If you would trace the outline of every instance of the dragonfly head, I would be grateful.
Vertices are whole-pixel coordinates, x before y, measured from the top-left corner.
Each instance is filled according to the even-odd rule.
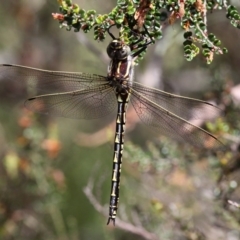
[[[108,56],[112,59],[122,60],[127,59],[127,57],[131,54],[131,50],[129,46],[124,43],[124,42],[119,39],[115,39],[111,41],[107,48],[107,52]]]

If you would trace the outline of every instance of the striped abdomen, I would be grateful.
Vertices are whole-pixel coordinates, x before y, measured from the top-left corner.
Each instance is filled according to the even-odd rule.
[[[120,95],[122,94],[117,94],[118,105],[118,109],[116,121],[116,130],[114,144],[113,166],[112,179],[111,193],[110,197],[109,214],[109,218],[107,224],[109,224],[111,220],[115,225],[115,220],[117,212],[119,199],[120,179],[121,171],[122,157],[123,153],[124,141],[125,128],[126,116],[126,112],[130,94]]]

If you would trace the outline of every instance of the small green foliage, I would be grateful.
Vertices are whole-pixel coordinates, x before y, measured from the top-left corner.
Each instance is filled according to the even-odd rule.
[[[191,61],[199,52],[199,48],[190,40],[186,40],[183,42],[184,50],[184,55],[187,61]]]
[[[94,39],[100,41],[105,39],[107,30],[111,25],[115,24],[120,31],[119,37],[127,44],[131,45],[140,40],[143,39],[145,43],[150,42],[154,43],[157,40],[163,37],[162,29],[167,25],[174,23],[176,20],[180,20],[180,24],[184,31],[184,55],[186,60],[190,61],[200,53],[199,47],[202,47],[202,53],[208,63],[211,63],[215,54],[223,54],[228,51],[221,46],[221,40],[217,38],[214,34],[208,33],[207,22],[207,12],[211,12],[218,10],[226,9],[226,16],[234,27],[240,28],[240,15],[235,7],[227,3],[227,1],[211,0],[204,1],[202,0],[161,0],[118,0],[117,5],[110,13],[102,15],[96,14],[96,11],[92,10],[87,11],[83,9],[69,0],[59,0],[61,14],[53,14],[54,18],[60,21],[60,27],[65,27],[68,31],[72,29],[76,32],[82,30],[88,33],[93,27],[94,31]]]
[[[207,123],[206,126],[208,130],[215,134],[222,133],[227,133],[229,134],[230,129],[231,129],[227,122],[223,122],[225,121],[221,118],[219,118],[214,124],[210,122]]]

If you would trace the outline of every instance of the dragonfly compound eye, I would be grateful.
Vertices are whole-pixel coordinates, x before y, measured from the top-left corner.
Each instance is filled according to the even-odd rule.
[[[123,44],[120,40],[115,39],[108,45],[107,50],[107,52],[108,56],[112,59],[114,58],[119,60],[123,60],[123,59],[127,58],[127,56],[131,54],[131,51],[129,47]]]
[[[117,51],[116,50],[117,54],[117,58],[120,60],[122,60],[128,57],[129,54],[130,56],[131,52],[131,51],[129,47],[125,46],[123,47]]]

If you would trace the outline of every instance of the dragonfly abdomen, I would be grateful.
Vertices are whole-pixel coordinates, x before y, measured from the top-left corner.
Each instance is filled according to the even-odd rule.
[[[126,112],[128,104],[129,98],[129,94],[119,95],[117,93],[118,103],[118,109],[116,121],[116,129],[114,143],[113,169],[112,176],[112,182],[110,199],[109,214],[109,218],[107,224],[109,224],[111,220],[115,225],[115,220],[118,208],[119,196],[120,182],[121,170],[122,158],[124,143],[125,126],[126,120]]]

